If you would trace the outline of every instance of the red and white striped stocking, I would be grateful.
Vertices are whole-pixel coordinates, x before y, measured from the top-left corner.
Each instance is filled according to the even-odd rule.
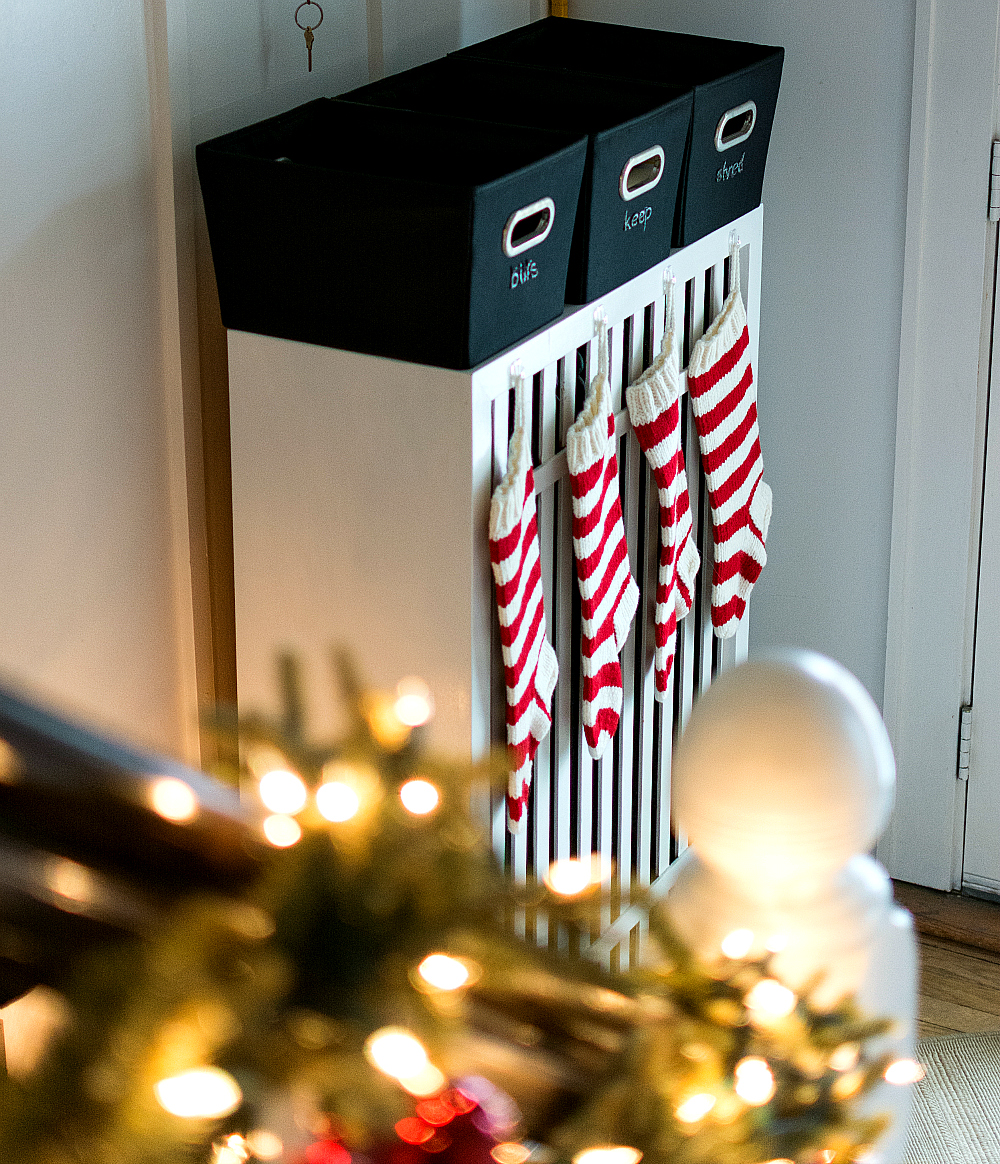
[[[582,609],[582,686],[584,735],[592,758],[599,759],[617,729],[622,705],[622,676],[618,655],[627,638],[640,593],[631,574],[620,504],[614,415],[608,373],[608,323],[602,318],[598,324],[598,371],[592,382],[582,411],[567,433],[567,459],[571,480],[574,555]]]
[[[654,362],[626,391],[627,404],[634,431],[650,465],[658,489],[660,536],[660,549],[655,607],[654,694],[660,702],[670,699],[669,687],[675,650],[677,624],[691,609],[693,584],[700,564],[700,557],[692,535],[692,519],[684,457],[681,441],[680,368],[674,321],[673,279],[667,283],[665,328],[660,353]]]
[[[492,497],[489,532],[491,559],[495,582],[505,674],[507,739],[510,767],[507,800],[509,831],[520,833],[526,814],[534,756],[551,723],[549,705],[558,674],[558,661],[546,634],[533,475],[524,404],[525,385],[519,376],[515,385],[515,428],[509,444],[507,471]]]
[[[733,246],[730,265],[732,289],[715,321],[694,346],[688,365],[688,386],[699,439],[702,464],[710,493],[714,547],[712,619],[716,635],[723,639],[734,635],[752,590],[766,562],[765,544],[773,500],[769,486],[764,482],[754,379],[750,359],[747,321],[739,284],[739,250]]]

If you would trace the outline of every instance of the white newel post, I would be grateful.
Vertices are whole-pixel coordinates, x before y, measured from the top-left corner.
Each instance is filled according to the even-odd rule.
[[[773,972],[794,990],[821,972],[824,979],[812,999],[821,1006],[850,993],[871,1016],[894,1018],[896,1027],[883,1046],[906,1059],[913,1053],[917,952],[909,914],[894,905],[889,876],[868,854],[885,825],[893,800],[895,766],[889,739],[876,706],[860,683],[837,663],[813,652],[786,652],[737,667],[718,678],[697,704],[675,754],[673,791],[676,818],[693,845],[665,904],[675,928],[701,956],[718,959],[724,938],[740,929],[753,932],[752,954],[774,951]],[[871,1160],[895,1164],[902,1158],[911,1088],[883,1083],[865,1099],[866,1110],[890,1113],[894,1121]]]

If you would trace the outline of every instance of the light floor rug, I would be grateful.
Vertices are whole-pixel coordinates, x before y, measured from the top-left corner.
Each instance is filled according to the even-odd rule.
[[[905,1162],[913,1164],[1000,1164],[1000,1032],[953,1035],[919,1040],[916,1055],[926,1068],[926,1077],[915,1086]]]

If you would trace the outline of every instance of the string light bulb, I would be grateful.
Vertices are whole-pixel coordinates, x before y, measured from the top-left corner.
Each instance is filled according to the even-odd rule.
[[[901,1086],[918,1082],[924,1078],[926,1073],[924,1067],[913,1059],[905,1058],[896,1060],[887,1066],[884,1073],[885,1080],[894,1085]]]
[[[183,1118],[198,1118],[205,1119],[218,1118],[231,1114],[242,1103],[242,1092],[237,1082],[228,1072],[216,1067],[204,1067],[187,1071],[160,1081],[154,1086],[154,1093],[160,1106],[170,1114]]]
[[[611,870],[605,868],[598,854],[592,854],[590,858],[568,858],[557,860],[550,865],[543,879],[548,888],[559,896],[570,897],[580,894],[594,886],[601,884]]]
[[[355,790],[348,785],[339,781],[329,781],[321,785],[317,790],[315,796],[317,809],[326,820],[335,823],[342,823],[354,817],[360,809],[360,798]]]
[[[398,792],[404,808],[413,815],[428,815],[436,809],[440,801],[440,794],[436,786],[426,780],[420,779],[412,779],[403,784]]]
[[[264,773],[260,778],[258,784],[258,793],[265,806],[273,813],[285,815],[293,815],[302,810],[306,803],[308,792],[305,784],[298,775],[288,769],[278,768]]]
[[[415,1074],[402,1077],[397,1080],[407,1092],[417,1098],[423,1098],[437,1095],[447,1087],[448,1081],[443,1072],[428,1061],[423,1068]]]
[[[723,938],[721,944],[722,953],[728,958],[735,960],[743,958],[748,954],[753,945],[755,935],[751,929],[741,928],[732,931]]]
[[[531,1154],[531,1150],[526,1145],[512,1141],[497,1143],[491,1150],[490,1155],[497,1164],[523,1164]]]
[[[369,1036],[365,1046],[366,1054],[371,1062],[387,1076],[400,1080],[417,1077],[428,1065],[427,1053],[422,1044],[409,1032],[399,1027],[383,1027]]]
[[[441,991],[453,991],[467,985],[472,977],[472,970],[468,963],[441,953],[427,955],[418,966],[418,974],[425,983]]]
[[[766,1061],[757,1057],[747,1057],[737,1062],[734,1073],[735,1079],[734,1090],[743,1101],[751,1106],[763,1106],[774,1096],[776,1088],[774,1076]]]
[[[775,979],[762,979],[749,991],[744,1000],[746,1006],[754,1013],[754,1017],[763,1021],[779,1019],[787,1016],[794,1010],[798,1000],[794,992]]]
[[[573,1164],[638,1164],[644,1153],[632,1147],[623,1145],[604,1145],[589,1148],[577,1153],[573,1158]]]
[[[434,715],[434,701],[429,686],[418,676],[409,676],[399,681],[396,688],[396,697],[393,709],[400,722],[410,728],[420,726],[428,722]]]
[[[677,1107],[675,1115],[683,1123],[694,1123],[700,1121],[710,1112],[717,1102],[716,1097],[709,1093],[698,1093],[691,1096]]]
[[[301,827],[293,817],[282,814],[273,814],[264,819],[262,826],[262,830],[266,838],[271,845],[278,848],[287,848],[295,844],[301,839],[302,833]]]
[[[284,1145],[281,1139],[272,1132],[266,1129],[256,1129],[246,1137],[247,1144],[254,1156],[261,1160],[274,1160],[279,1158],[284,1151]]]
[[[188,783],[178,778],[172,777],[163,777],[154,781],[149,791],[149,803],[154,812],[164,819],[177,823],[188,823],[198,815],[200,806],[198,799]]]

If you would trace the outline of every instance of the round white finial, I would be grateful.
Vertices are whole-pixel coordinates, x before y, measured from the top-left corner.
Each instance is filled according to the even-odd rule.
[[[673,793],[677,818],[706,864],[733,878],[754,878],[759,886],[828,877],[856,854],[869,849],[884,826],[892,805],[895,769],[891,746],[877,707],[861,684],[842,665],[812,651],[787,651],[744,664],[718,677],[697,703],[676,751],[673,768]]]

